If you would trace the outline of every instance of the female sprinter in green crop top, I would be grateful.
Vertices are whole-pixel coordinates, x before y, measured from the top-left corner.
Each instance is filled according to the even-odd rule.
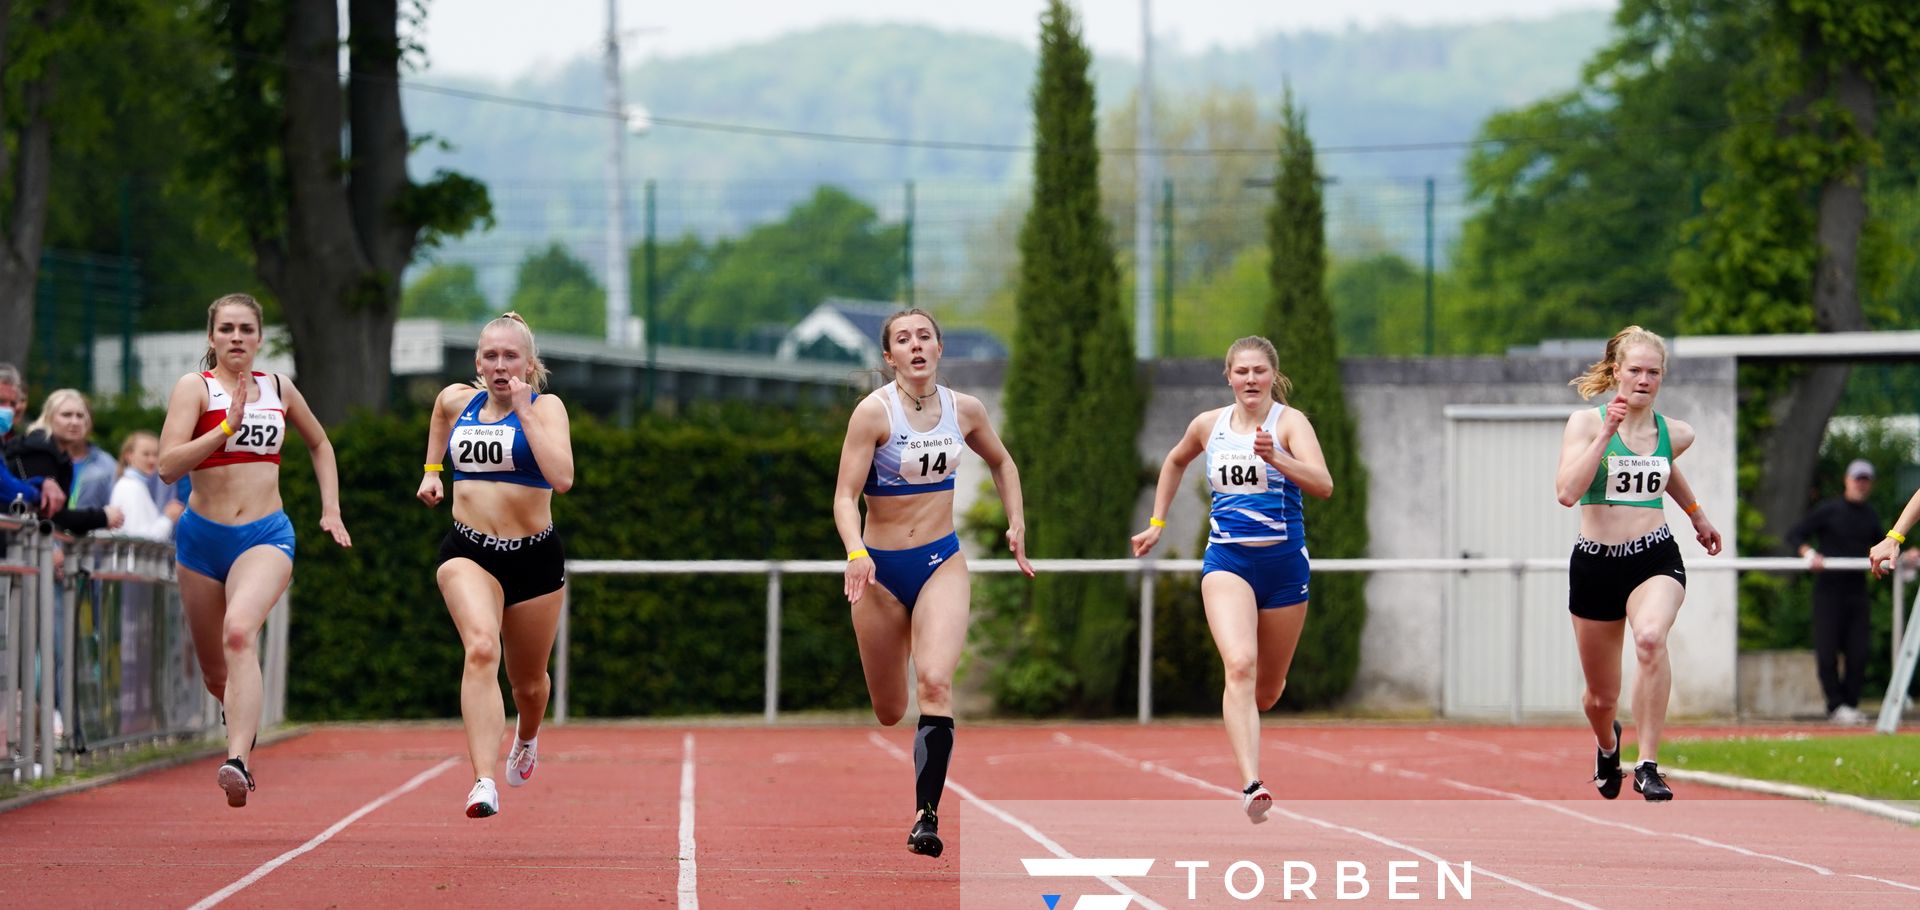
[[[1652,407],[1665,375],[1667,349],[1661,337],[1638,326],[1628,326],[1608,341],[1604,357],[1571,383],[1584,399],[1608,391],[1616,392],[1603,408],[1583,408],[1569,417],[1555,481],[1560,505],[1580,507],[1580,529],[1569,564],[1569,605],[1586,686],[1582,704],[1598,745],[1594,780],[1601,795],[1610,800],[1619,794],[1623,776],[1619,763],[1621,727],[1615,716],[1620,687],[1623,634],[1631,626],[1638,665],[1632,706],[1642,758],[1634,770],[1634,789],[1651,802],[1672,799],[1672,792],[1657,768],[1657,752],[1671,690],[1671,670],[1666,640],[1685,596],[1685,571],[1677,543],[1665,520],[1663,497],[1671,495],[1692,519],[1696,538],[1711,556],[1719,552],[1722,538],[1672,463],[1694,443],[1692,426],[1656,413]]]

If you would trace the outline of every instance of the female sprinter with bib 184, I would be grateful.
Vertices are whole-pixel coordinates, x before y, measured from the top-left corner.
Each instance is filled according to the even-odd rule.
[[[1272,707],[1281,696],[1307,613],[1310,578],[1301,493],[1326,499],[1334,485],[1309,418],[1284,402],[1292,384],[1278,369],[1277,352],[1268,339],[1252,336],[1236,340],[1227,351],[1225,375],[1235,404],[1198,414],[1166,457],[1159,476],[1150,526],[1131,539],[1134,556],[1145,556],[1156,545],[1188,464],[1204,454],[1212,501],[1209,536],[1202,569],[1201,590],[1206,618],[1224,664],[1223,718],[1242,782],[1242,807],[1254,823],[1265,821],[1273,800],[1259,773],[1259,711]]]
[[[505,769],[510,786],[522,786],[533,775],[537,762],[537,737],[550,694],[548,660],[555,641],[565,582],[564,551],[551,518],[552,495],[571,488],[574,472],[568,412],[557,396],[542,393],[548,372],[540,360],[531,330],[516,313],[508,313],[485,324],[476,345],[476,384],[452,384],[438,395],[430,424],[423,478],[416,496],[431,508],[443,499],[442,458],[452,456],[454,485],[453,524],[438,553],[437,580],[465,650],[460,703],[475,780],[467,799],[466,816],[483,819],[500,811],[493,771],[506,719],[497,678],[503,654],[517,712],[517,732]]]
[[[1008,521],[1007,545],[1027,577],[1034,574],[1025,557],[1023,503],[1017,469],[978,399],[935,384],[942,347],[939,327],[925,310],[911,309],[890,315],[880,331],[883,356],[896,378],[865,398],[853,411],[841,456],[834,499],[834,523],[848,551],[845,586],[872,706],[882,724],[896,724],[907,712],[906,670],[911,656],[920,711],[915,743],[915,821],[908,838],[910,851],[934,857],[942,852],[936,815],[954,739],[951,683],[964,643],[970,609],[970,581],[953,524],[953,488],[962,444],[983,458],[997,486]],[[867,511],[863,532],[857,498],[864,491]]]
[[[216,299],[208,309],[208,347],[203,372],[183,375],[173,388],[160,440],[162,479],[169,483],[192,471],[192,493],[174,531],[180,593],[206,688],[224,705],[229,757],[216,772],[230,806],[243,807],[256,782],[247,764],[261,718],[263,684],[256,641],[266,616],[290,583],[295,547],[294,529],[282,508],[278,485],[280,453],[287,425],[298,430],[309,449],[321,500],[320,526],[343,548],[352,544],[340,517],[336,461],[327,434],[291,381],[251,369],[262,340],[261,307],[251,296],[237,293]]]
[[[1719,552],[1722,539],[1673,462],[1696,440],[1692,426],[1654,411],[1654,402],[1666,374],[1667,347],[1659,335],[1631,325],[1610,338],[1603,358],[1570,383],[1584,399],[1613,389],[1617,393],[1601,408],[1584,408],[1569,416],[1555,480],[1560,504],[1580,507],[1579,533],[1569,562],[1569,605],[1586,686],[1582,705],[1598,743],[1594,781],[1603,798],[1617,798],[1623,779],[1619,758],[1621,726],[1616,719],[1624,632],[1631,626],[1637,663],[1633,703],[1641,759],[1634,769],[1634,789],[1650,801],[1670,800],[1673,795],[1656,763],[1671,687],[1671,668],[1666,642],[1685,595],[1685,573],[1679,547],[1664,517],[1664,496],[1672,495],[1691,518],[1697,540],[1711,556]]]

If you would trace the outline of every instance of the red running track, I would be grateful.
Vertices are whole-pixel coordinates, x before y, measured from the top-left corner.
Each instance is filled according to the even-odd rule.
[[[1267,826],[1247,827],[1226,792],[1236,782],[1218,722],[1212,724],[961,726],[942,821],[947,853],[934,860],[904,850],[912,806],[911,728],[608,725],[550,726],[542,737],[541,767],[527,788],[502,788],[502,815],[475,821],[462,813],[468,780],[460,729],[449,727],[328,727],[260,749],[254,763],[260,787],[244,810],[227,808],[209,760],[35,803],[0,816],[0,907],[169,907],[586,908],[603,906],[893,908],[1004,906],[1042,908],[1041,893],[1073,893],[1078,885],[1002,880],[1009,900],[985,900],[973,877],[964,896],[960,874],[970,843],[980,865],[1030,856],[1165,856],[1171,847],[1125,825],[1094,824],[1065,800],[1209,800],[1242,825],[1234,849],[1266,863],[1273,883],[1256,904],[1279,900],[1280,856],[1312,864],[1329,877],[1338,860],[1470,860],[1480,872],[1471,904],[1493,907],[1920,907],[1920,831],[1843,809],[1675,782],[1676,803],[1650,806],[1629,791],[1610,804],[1592,793],[1590,737],[1582,730],[1428,725],[1269,725],[1263,735],[1263,769],[1279,806]],[[1146,907],[1218,906],[1185,901],[1186,877],[1168,859],[1132,886]],[[1400,906],[1377,880],[1370,898],[1342,906]],[[1333,902],[1331,883],[1323,881],[1315,897]],[[988,826],[970,840],[966,825]]]

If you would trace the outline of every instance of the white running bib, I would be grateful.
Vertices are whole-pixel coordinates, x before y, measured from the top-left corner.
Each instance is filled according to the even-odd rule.
[[[1612,503],[1658,503],[1664,494],[1670,470],[1669,459],[1659,456],[1611,455],[1607,457],[1606,501]]]
[[[260,408],[244,410],[242,420],[233,434],[226,439],[222,450],[228,453],[242,453],[265,456],[278,455],[284,439],[285,421],[284,413],[277,409]]]
[[[911,485],[939,484],[952,477],[958,466],[961,444],[959,437],[950,434],[911,439],[901,447],[899,474],[905,482]]]
[[[517,429],[509,425],[468,425],[457,426],[450,440],[450,452],[455,470],[465,473],[507,472],[515,470],[513,452],[517,434]]]
[[[1268,492],[1268,463],[1250,451],[1217,451],[1211,454],[1209,476],[1210,487],[1216,492],[1226,494],[1252,494]]]

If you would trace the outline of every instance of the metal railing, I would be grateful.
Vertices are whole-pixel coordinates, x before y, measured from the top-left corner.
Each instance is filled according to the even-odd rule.
[[[798,574],[841,575],[846,563],[836,560],[567,560],[568,575],[646,575],[701,574],[766,576],[765,674],[763,716],[768,724],[778,720],[782,576]],[[1509,620],[1513,628],[1511,721],[1518,723],[1523,717],[1524,641],[1520,633],[1527,607],[1524,584],[1529,574],[1567,572],[1566,557],[1525,559],[1466,558],[1456,559],[1314,559],[1314,573],[1507,573],[1512,579]],[[1145,724],[1152,719],[1152,679],[1155,577],[1161,573],[1199,573],[1204,561],[1197,559],[1030,559],[1037,573],[1115,573],[1139,575],[1138,721]],[[1720,558],[1690,560],[1691,573],[1756,571],[1805,572],[1809,566],[1801,559],[1760,557]],[[556,721],[565,722],[569,715],[570,601],[563,601],[556,644],[554,706]],[[1892,573],[1894,641],[1902,639],[1905,572]],[[991,574],[1021,571],[1012,559],[969,559],[970,572]],[[1827,558],[1826,571],[1867,571],[1866,558]],[[1441,641],[1439,661],[1445,667],[1447,643]],[[1738,635],[1733,634],[1734,665],[1737,669]],[[1443,668],[1439,703],[1444,706],[1445,673]],[[1731,622],[1738,623],[1738,608],[1730,611]],[[1920,601],[1915,601],[1916,621],[1920,621]]]
[[[219,704],[205,691],[180,599],[171,543],[111,535],[73,536],[54,531],[45,521],[0,517],[0,730],[0,772],[15,780],[32,780],[74,770],[80,757],[214,733],[220,728]],[[288,607],[284,596],[269,616],[262,655],[265,687],[261,726],[284,719]]]

